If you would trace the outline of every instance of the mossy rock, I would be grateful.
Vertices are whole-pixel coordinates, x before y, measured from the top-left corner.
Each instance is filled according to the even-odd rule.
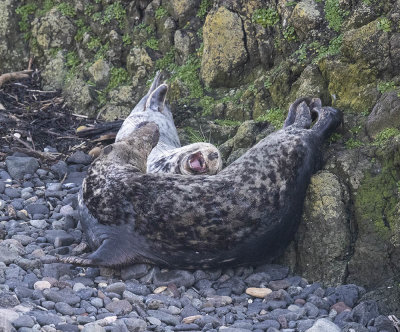
[[[378,28],[379,20],[375,20],[357,29],[351,29],[343,34],[342,48],[341,50],[344,55],[353,61],[367,63],[369,67],[381,70],[387,68],[390,63],[389,52],[389,33]]]
[[[245,38],[242,19],[239,15],[229,10],[224,7],[220,7],[215,11],[209,13],[206,19],[203,29],[204,48],[201,66],[201,77],[206,85],[215,87],[222,86],[232,87],[239,84],[239,80],[244,69],[244,65],[248,59],[248,55],[245,44]]]
[[[318,281],[328,285],[336,285],[345,282],[347,264],[346,259],[351,247],[351,236],[347,202],[349,201],[349,195],[345,187],[337,176],[330,172],[326,171],[321,171],[313,176],[306,195],[303,216],[298,231],[295,236],[294,245],[290,247],[289,251],[295,249],[295,255],[289,252],[286,253],[286,262],[291,264],[296,271],[296,273],[300,273],[310,281]],[[289,256],[297,257],[296,262],[290,262]]]
[[[306,38],[309,31],[315,29],[322,22],[323,18],[318,5],[315,1],[311,0],[303,0],[296,4],[291,17],[290,22],[295,29],[296,29],[296,33],[302,41]]]
[[[102,59],[99,59],[90,66],[88,70],[90,74],[93,81],[98,87],[103,88],[108,84],[110,77],[110,67],[106,61]]]
[[[66,80],[63,91],[63,94],[68,104],[71,105],[75,112],[79,114],[83,114],[91,116],[97,115],[96,114],[95,100],[93,96],[94,93],[89,85],[82,79],[77,77],[73,77]]]
[[[44,68],[41,74],[43,81],[43,90],[62,90],[67,74],[66,60],[63,51],[59,51],[48,63]]]
[[[191,18],[195,16],[200,4],[200,0],[173,0],[164,2],[165,7],[168,12],[179,24],[179,26],[184,26]]]
[[[72,44],[77,28],[68,17],[64,16],[56,7],[47,12],[45,16],[35,19],[32,24],[32,35],[36,39],[38,47],[46,54],[49,54],[50,49],[65,47]]]
[[[363,112],[372,110],[379,96],[379,93],[376,88],[377,70],[371,68],[364,63],[345,63],[339,60],[328,59],[324,59],[319,63],[319,67],[325,79],[329,82],[328,86],[328,90],[334,102],[332,103],[338,108],[347,111]]]
[[[382,163],[379,172],[367,171],[355,197],[355,215],[358,231],[358,236],[355,246],[355,252],[349,263],[349,281],[357,281],[369,287],[376,287],[383,281],[392,277],[399,272],[400,260],[400,171],[400,138],[399,136],[386,143],[384,148],[379,147],[376,152],[376,158]]]

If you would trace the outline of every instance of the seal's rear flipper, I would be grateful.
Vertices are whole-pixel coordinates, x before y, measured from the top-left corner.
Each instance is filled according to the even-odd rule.
[[[151,109],[149,110],[155,111],[162,112],[165,104],[166,96],[168,90],[168,86],[166,84],[162,84],[156,88],[151,94],[147,100],[146,105],[146,110]]]
[[[323,140],[329,137],[332,132],[339,126],[342,121],[342,112],[334,108],[330,107],[325,107],[313,110],[318,113],[318,117],[312,129],[314,131],[320,136]]]
[[[298,107],[303,103],[304,103],[308,106],[309,110],[317,109],[322,107],[321,100],[318,98],[305,97],[297,99],[291,106],[290,106],[288,114],[286,120],[285,120],[283,128],[287,127],[293,124],[298,121],[299,114],[298,116],[298,114],[303,108],[298,109],[300,108]],[[300,127],[303,125],[299,125]]]

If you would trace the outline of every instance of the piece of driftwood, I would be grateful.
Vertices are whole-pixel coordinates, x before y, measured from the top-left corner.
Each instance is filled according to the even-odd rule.
[[[85,128],[78,131],[77,134],[78,137],[92,138],[103,134],[104,135],[114,135],[114,138],[120,128],[123,122],[123,120],[115,120],[117,121],[110,122],[98,123],[91,127]]]
[[[5,83],[8,81],[13,80],[20,79],[29,78],[31,73],[34,71],[32,70],[23,70],[23,71],[7,73],[0,75],[0,87]]]

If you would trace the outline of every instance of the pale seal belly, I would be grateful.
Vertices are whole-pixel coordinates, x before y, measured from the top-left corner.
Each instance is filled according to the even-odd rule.
[[[147,173],[169,173],[193,175],[204,174],[215,174],[222,169],[222,159],[219,150],[213,145],[209,143],[196,143],[181,147],[180,141],[178,135],[174,122],[172,113],[165,99],[167,91],[167,85],[160,83],[160,73],[157,73],[148,92],[135,107],[130,114],[125,120],[117,134],[116,142],[129,138],[139,125],[144,122],[153,122],[158,125],[160,136],[158,143],[152,150],[147,159]]]
[[[82,227],[88,238],[93,252],[84,257],[68,257],[64,261],[83,265],[118,266],[136,263],[150,263],[173,268],[202,268],[241,265],[265,262],[281,253],[296,231],[301,215],[304,198],[311,176],[321,165],[323,142],[341,122],[341,112],[330,107],[322,107],[319,99],[302,98],[298,100],[291,106],[283,129],[276,131],[265,138],[234,162],[217,174],[192,176],[160,173],[145,173],[147,157],[158,141],[159,131],[155,123],[143,122],[127,137],[105,148],[101,154],[93,163],[84,182],[79,202]]]

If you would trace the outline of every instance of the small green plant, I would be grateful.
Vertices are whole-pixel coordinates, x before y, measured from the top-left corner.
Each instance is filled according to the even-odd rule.
[[[102,17],[101,22],[102,25],[105,25],[109,23],[113,20],[116,20],[118,23],[120,28],[122,29],[125,27],[126,11],[123,6],[122,6],[120,1],[117,1],[107,6]]]
[[[175,67],[174,61],[175,59],[175,48],[171,48],[164,56],[163,58],[157,60],[155,64],[156,69],[159,70],[166,70],[173,71]]]
[[[135,27],[134,30],[142,30],[146,31],[146,33],[150,35],[154,34],[154,28],[145,24],[146,23],[141,23]]]
[[[160,6],[160,7],[156,9],[155,13],[155,17],[157,20],[162,19],[162,18],[167,16],[168,14],[167,10],[164,7]]]
[[[264,88],[268,90],[272,85],[271,77],[269,76],[267,76],[264,81]]]
[[[248,87],[247,89],[250,93],[254,95],[256,94],[257,90],[254,83],[251,83]]]
[[[288,1],[285,6],[288,7],[296,6],[297,4],[297,2],[295,1]]]
[[[227,119],[217,119],[213,121],[220,126],[238,126],[242,123],[239,121]]]
[[[94,12],[94,5],[93,5],[89,3],[90,4],[85,5],[84,14],[87,16],[91,16]]]
[[[307,59],[307,48],[306,44],[302,44],[299,48],[299,49],[294,52],[294,54],[299,62],[301,62],[301,63]]]
[[[184,129],[187,135],[190,142],[191,143],[203,142],[207,141],[204,136],[200,131],[195,129],[191,127],[185,127]]]
[[[288,41],[288,42],[297,40],[297,38],[294,27],[292,26],[287,26],[283,32],[284,39]]]
[[[277,129],[282,127],[285,120],[286,115],[284,111],[278,108],[274,108],[267,110],[266,113],[260,116],[254,121],[259,122],[268,122],[274,126]]]
[[[98,37],[90,37],[90,39],[88,43],[87,44],[88,49],[93,51],[101,47],[102,44],[100,38]]]
[[[143,43],[144,46],[149,48],[153,50],[159,50],[159,44],[158,40],[154,37],[152,37],[148,39]]]
[[[377,146],[381,146],[385,144],[390,138],[400,135],[400,130],[399,130],[396,128],[386,128],[376,135],[373,145]]]
[[[76,12],[74,8],[69,4],[65,2],[61,2],[57,7],[58,9],[64,16],[72,18],[76,16]]]
[[[83,37],[85,33],[89,33],[91,31],[90,27],[86,26],[85,25],[83,19],[79,19],[75,21],[75,22],[78,27],[78,29],[76,34],[74,38],[75,40],[79,42],[83,40]]]
[[[96,61],[100,59],[105,59],[108,51],[109,51],[109,42],[106,43],[100,46],[100,48],[96,53],[94,57],[94,61]]]
[[[36,13],[37,16],[42,16],[46,14],[48,12],[55,6],[55,2],[52,0],[45,0],[43,3],[42,8],[39,9]]]
[[[263,9],[258,9],[254,11],[252,18],[252,21],[257,24],[259,24],[265,28],[269,26],[273,26],[279,22],[279,16],[278,12],[274,9],[270,8],[261,8]]]
[[[310,47],[314,44],[314,47],[309,49],[312,50],[316,56],[313,60],[313,63],[318,63],[321,59],[326,57],[328,56],[332,56],[340,53],[340,49],[342,45],[343,35],[339,35],[339,36],[335,38],[330,41],[328,47],[320,45],[318,42],[314,42],[310,44]]]
[[[342,135],[338,133],[333,133],[329,138],[329,140],[327,140],[331,143],[334,143],[340,141],[342,139]]]
[[[360,141],[356,139],[352,138],[351,138],[345,142],[345,145],[347,149],[351,149],[358,148],[364,145],[363,144],[361,141]]]
[[[28,4],[17,7],[15,11],[20,17],[22,19],[18,22],[21,33],[22,32],[26,32],[29,30],[30,26],[29,17],[34,14],[37,9],[37,5],[32,3],[28,3]]]
[[[208,116],[212,115],[213,110],[215,106],[216,102],[214,98],[210,96],[206,96],[206,95],[199,99],[198,104],[202,109],[203,110],[202,113],[203,116]]]
[[[340,31],[345,17],[349,14],[349,12],[342,9],[340,6],[339,0],[326,0],[325,3],[325,8],[324,6],[326,20],[328,21],[328,26],[332,29],[336,31]]]
[[[110,77],[110,81],[107,87],[107,90],[110,91],[118,86],[127,82],[129,76],[127,72],[124,68],[119,68],[115,67],[111,69]]]
[[[199,9],[196,15],[198,17],[202,19],[204,19],[209,11],[213,5],[213,0],[202,0],[200,4]]]
[[[356,135],[361,131],[362,127],[361,125],[357,125],[359,126],[355,126],[349,130],[350,132]]]
[[[80,64],[80,60],[77,53],[73,51],[71,51],[67,53],[66,58],[66,64],[70,69],[74,69]]]
[[[395,90],[397,87],[393,81],[390,81],[386,82],[382,82],[378,83],[377,88],[377,90],[381,93],[383,93]]]
[[[382,17],[378,19],[377,26],[378,29],[387,32],[391,32],[392,28],[391,27],[391,21],[386,17]]]
[[[200,81],[199,77],[199,73],[201,62],[199,58],[194,55],[190,55],[185,63],[181,66],[177,66],[171,78],[171,81],[179,80],[187,87],[189,91],[189,95],[186,99],[201,99],[204,95],[204,90]]]
[[[130,34],[124,34],[122,38],[122,39],[124,46],[128,46],[132,44],[132,40],[130,36],[128,35]]]

